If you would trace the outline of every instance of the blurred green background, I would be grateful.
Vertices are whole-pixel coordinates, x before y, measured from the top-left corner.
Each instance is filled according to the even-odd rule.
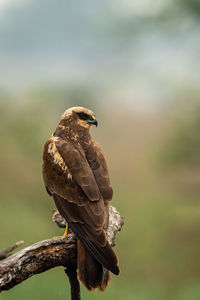
[[[112,276],[111,284],[103,294],[99,292],[89,293],[82,287],[82,299],[120,299],[155,300],[159,299],[188,300],[200,300],[200,95],[200,5],[198,0],[155,1],[145,0],[136,2],[129,0],[76,1],[34,0],[0,0],[0,134],[1,138],[0,161],[0,249],[4,249],[19,240],[25,240],[24,246],[63,233],[51,221],[52,211],[55,207],[53,201],[47,194],[44,187],[41,172],[42,149],[45,141],[54,130],[63,111],[71,106],[80,105],[90,108],[95,112],[100,126],[92,129],[92,135],[103,147],[107,160],[114,191],[113,204],[125,219],[125,225],[117,237],[115,250],[119,258],[121,273],[119,277]],[[35,299],[69,299],[69,287],[67,279],[62,268],[57,268],[31,278],[9,291],[0,294],[0,300]]]

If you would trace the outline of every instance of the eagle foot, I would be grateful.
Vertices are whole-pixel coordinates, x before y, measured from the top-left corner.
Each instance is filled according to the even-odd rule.
[[[66,224],[66,228],[64,234],[61,236],[55,236],[52,238],[56,238],[67,237],[69,234],[69,227],[67,222]]]

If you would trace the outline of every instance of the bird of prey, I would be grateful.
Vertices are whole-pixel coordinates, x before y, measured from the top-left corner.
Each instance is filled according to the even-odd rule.
[[[57,209],[67,222],[70,228],[77,235],[77,255],[78,279],[90,290],[97,288],[104,291],[109,281],[109,271],[117,275],[119,274],[118,262],[115,254],[107,240],[106,233],[109,219],[108,204],[112,199],[113,191],[110,182],[106,161],[102,150],[99,144],[91,138],[89,130],[92,125],[98,125],[97,121],[92,111],[82,107],[72,107],[65,111],[54,133],[47,141],[44,146],[43,155],[43,176],[47,192],[52,196],[55,202]]]

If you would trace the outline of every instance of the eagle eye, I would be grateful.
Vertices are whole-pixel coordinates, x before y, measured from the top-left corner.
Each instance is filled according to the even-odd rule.
[[[79,119],[87,121],[85,120],[89,120],[93,118],[87,114],[83,112],[79,112],[81,113],[77,113],[79,118]]]

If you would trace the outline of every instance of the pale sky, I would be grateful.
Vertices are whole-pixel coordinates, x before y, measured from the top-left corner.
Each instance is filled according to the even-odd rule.
[[[120,13],[133,14],[141,14],[149,12],[150,14],[153,10],[154,14],[161,9],[170,2],[168,1],[170,0],[158,0],[155,2],[152,0],[142,0],[134,2],[133,0],[117,0],[115,1],[111,1],[110,4],[115,10],[119,10]],[[0,11],[1,11],[6,8],[13,4],[20,4],[20,3],[25,0],[0,0]],[[117,1],[117,6],[116,4]]]
[[[85,1],[86,5],[81,1],[77,1],[79,5],[73,4],[73,0],[68,1],[50,0],[0,0],[0,30],[0,38],[1,42],[0,51],[0,89],[16,94],[40,86],[73,86],[77,85],[95,88],[106,92],[108,98],[114,101],[124,99],[142,108],[139,110],[147,110],[168,99],[175,98],[178,93],[183,94],[183,91],[199,91],[200,87],[199,78],[199,27],[195,22],[195,18],[173,20],[169,27],[170,15],[167,22],[153,23],[153,18],[149,20],[149,15],[159,13],[166,4],[174,0],[143,0],[139,1],[127,0],[104,0],[99,12],[94,9],[99,7],[95,3],[94,8],[90,10],[91,0]],[[69,3],[69,10],[60,10]],[[56,7],[59,2],[63,5]],[[35,22],[37,16],[39,21]],[[45,6],[49,1],[50,5]]]
[[[7,6],[9,5],[14,1],[16,0],[0,0],[0,9],[2,9]]]
[[[18,2],[20,3],[24,0],[0,0],[0,12],[11,5]]]

